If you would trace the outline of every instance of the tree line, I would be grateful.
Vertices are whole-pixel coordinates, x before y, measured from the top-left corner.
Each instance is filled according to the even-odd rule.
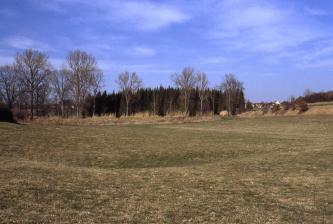
[[[184,111],[184,101],[181,90],[179,88],[171,87],[164,87],[163,86],[156,88],[144,88],[140,89],[133,95],[128,111],[129,115],[141,112],[148,112],[152,115],[164,116],[169,115],[173,115]],[[190,116],[194,116],[206,114],[217,114],[224,110],[228,110],[227,98],[223,91],[216,89],[209,89],[205,90],[205,97],[201,104],[200,93],[201,95],[199,88],[194,88],[188,101],[189,103],[187,114]],[[103,115],[113,114],[119,117],[127,112],[126,101],[124,95],[118,92],[107,93],[106,90],[102,92],[98,92],[95,99],[95,114],[100,116]],[[244,111],[245,109],[242,92],[240,92],[239,101],[235,101],[235,103],[232,107],[234,110],[233,115]],[[87,99],[86,110],[88,116],[93,116],[93,98],[91,97]]]
[[[57,115],[62,117],[75,116],[88,116],[103,115],[112,113],[118,116],[124,115],[128,116],[140,112],[147,112],[154,115],[163,116],[169,114],[182,112],[186,116],[202,115],[206,113],[218,113],[222,110],[226,110],[232,115],[243,112],[245,108],[244,86],[233,74],[226,74],[222,83],[215,88],[209,88],[209,82],[206,74],[189,67],[184,68],[181,72],[171,75],[174,87],[143,88],[143,82],[137,73],[125,71],[117,75],[116,82],[119,88],[117,92],[108,93],[102,90],[104,85],[103,72],[99,67],[94,56],[84,51],[78,50],[69,52],[66,59],[60,68],[53,68],[47,55],[37,50],[28,49],[16,54],[13,64],[0,66],[0,101],[7,105],[10,110],[15,111],[23,117],[27,115],[32,119],[40,116]]]
[[[305,90],[304,95],[305,96],[298,97],[298,100],[303,100],[308,103],[323,102],[328,102],[333,101],[333,91],[321,92],[313,92],[310,90]]]

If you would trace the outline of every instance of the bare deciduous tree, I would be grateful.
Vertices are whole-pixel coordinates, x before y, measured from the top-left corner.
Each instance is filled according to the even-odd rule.
[[[188,111],[190,98],[192,90],[194,89],[197,82],[197,80],[194,74],[194,69],[192,68],[186,67],[188,68],[184,68],[180,74],[175,74],[173,78],[173,80],[176,86],[181,89],[183,98],[184,98],[184,110],[185,116],[188,116]]]
[[[26,49],[23,53],[17,53],[15,61],[16,65],[15,66],[17,70],[20,80],[23,85],[25,90],[29,93],[30,101],[30,119],[34,119],[34,107],[36,103],[38,111],[38,97],[42,94],[41,91],[45,91],[46,89],[41,87],[46,83],[47,77],[50,72],[50,65],[48,61],[48,57],[44,54],[38,51],[30,49]]]
[[[64,69],[59,69],[61,70],[56,70],[52,72],[51,78],[51,82],[52,88],[55,98],[56,102],[60,105],[61,115],[63,118],[64,114],[64,102],[68,97],[70,88],[69,81],[69,74],[68,70]]]
[[[200,109],[201,117],[203,114],[203,104],[207,96],[208,82],[208,80],[206,74],[203,72],[198,72],[197,77],[197,86],[199,94],[200,102]]]
[[[36,108],[36,116],[39,117],[40,115],[39,113],[41,108],[47,103],[48,97],[51,91],[50,92],[50,88],[49,77],[45,78],[41,84],[37,87],[35,96]],[[50,75],[50,73],[47,74]],[[44,107],[43,109],[45,109]],[[43,115],[45,115],[44,113]]]
[[[314,93],[309,89],[306,89],[304,92],[303,96],[306,97],[310,96],[310,95]]]
[[[126,116],[130,115],[129,114],[129,105],[132,97],[134,93],[136,93],[142,86],[142,81],[135,72],[131,73],[131,74],[127,71],[123,72],[118,75],[117,83],[125,98],[126,102]]]
[[[230,74],[226,74],[222,83],[220,86],[221,89],[225,94],[227,98],[226,100],[227,102],[228,107],[228,111],[229,115],[232,115],[234,112],[234,106],[238,99],[236,98],[238,97],[240,92],[244,90],[244,88],[242,82],[238,81],[235,76],[236,75]]]
[[[0,67],[0,99],[2,99],[7,105],[10,109],[11,109],[19,94],[19,82],[17,74],[14,67],[9,65],[5,65]]]
[[[83,104],[86,98],[90,92],[93,81],[93,76],[98,69],[96,61],[94,57],[83,51],[77,50],[69,53],[67,60],[69,74],[70,88],[74,100],[74,104],[76,108],[76,114],[78,118],[81,112]]]
[[[93,74],[92,80],[92,84],[93,102],[93,117],[95,116],[96,108],[96,96],[98,92],[99,91],[100,91],[103,85],[103,74],[101,70],[99,69],[97,69]]]

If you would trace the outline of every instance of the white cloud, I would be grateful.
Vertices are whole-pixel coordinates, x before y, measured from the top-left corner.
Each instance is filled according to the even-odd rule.
[[[132,48],[129,53],[132,55],[142,57],[147,57],[155,55],[155,53],[156,53],[154,49],[148,47],[140,46],[136,46]]]
[[[128,21],[134,24],[139,28],[143,30],[155,30],[172,24],[184,22],[188,17],[178,9],[172,7],[167,5],[144,1],[137,2],[125,1],[121,1],[111,5],[110,9],[111,13],[115,13],[115,20],[120,20],[124,22]]]
[[[198,60],[198,63],[203,64],[224,64],[228,62],[229,61],[226,57],[216,56],[211,56],[213,57],[208,57],[202,58]]]
[[[97,20],[117,22],[123,25],[125,24],[133,26],[141,30],[150,31],[158,30],[158,29],[166,27],[173,24],[182,23],[190,18],[179,9],[170,5],[151,1],[132,1],[112,0],[114,1],[104,0],[95,1],[87,0],[56,0],[52,2],[46,2],[39,0],[35,0],[36,4],[44,9],[53,11],[58,13],[69,12],[69,10],[73,10],[76,5],[83,6],[87,8],[81,8],[83,13],[88,12],[90,16],[75,18],[73,20],[82,22],[87,21],[93,21]]]
[[[8,47],[10,47],[18,49],[25,49],[29,48],[38,49],[44,51],[50,51],[54,50],[51,46],[45,43],[31,39],[27,37],[23,36],[12,36],[5,38],[0,42],[4,45]]]
[[[277,7],[277,6],[260,1],[226,1],[217,5],[213,22],[213,27],[209,34],[211,38],[223,44],[226,48],[254,52],[259,52],[270,53],[282,51],[294,47],[296,47],[304,43],[326,35],[319,27],[317,27],[315,22],[300,14],[290,8],[286,9]]]

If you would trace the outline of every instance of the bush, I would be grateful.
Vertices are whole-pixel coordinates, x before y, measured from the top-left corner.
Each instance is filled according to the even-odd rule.
[[[291,109],[291,103],[287,101],[286,101],[281,104],[283,110],[287,110]]]
[[[308,110],[309,109],[307,104],[305,100],[298,100],[294,103],[296,104],[296,108],[300,111],[298,112],[304,112]]]
[[[291,101],[290,103],[290,107],[289,108],[294,111],[294,110],[298,109],[296,107],[296,102],[295,101]]]
[[[27,120],[28,116],[27,118],[27,114],[16,109],[13,109],[12,111],[14,119],[14,120],[19,121],[23,121]]]
[[[3,105],[0,105],[0,121],[3,122],[15,122],[15,119],[14,121],[13,115],[10,109],[7,107]]]
[[[281,105],[275,104],[273,105],[272,105],[271,109],[272,113],[276,113],[281,109],[280,106]]]
[[[246,106],[246,110],[248,111],[252,111],[253,110],[253,106],[251,102],[249,101],[247,101]]]
[[[262,109],[263,114],[267,114],[270,110],[270,105],[269,104],[265,104]]]

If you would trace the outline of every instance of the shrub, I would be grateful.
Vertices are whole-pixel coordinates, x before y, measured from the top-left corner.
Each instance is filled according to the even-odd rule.
[[[15,122],[15,119],[14,121],[13,115],[11,111],[8,107],[5,106],[0,104],[0,121],[5,122]]]
[[[23,121],[27,120],[28,117],[27,114],[23,112],[16,109],[13,109],[12,111],[14,119],[17,121]]]
[[[294,103],[296,104],[296,108],[301,112],[304,112],[308,110],[309,109],[307,104],[305,100],[298,100]]]
[[[267,114],[268,113],[270,109],[270,105],[269,104],[265,104],[262,109],[263,114]]]
[[[280,106],[281,105],[275,104],[273,105],[272,105],[271,109],[272,113],[276,113],[281,109]]]
[[[246,110],[249,111],[253,110],[253,106],[251,102],[249,101],[247,101],[246,106]]]
[[[291,103],[287,101],[284,102],[283,101],[281,105],[283,110],[289,110],[291,107]]]
[[[294,110],[292,111],[296,110],[296,102],[295,101],[291,101],[289,105],[289,109]]]

